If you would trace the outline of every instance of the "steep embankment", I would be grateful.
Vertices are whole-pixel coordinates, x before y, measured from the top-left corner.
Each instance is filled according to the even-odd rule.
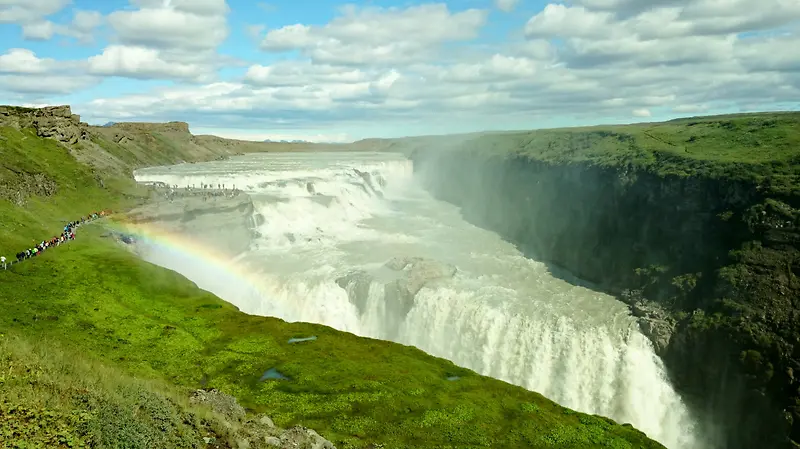
[[[730,448],[787,447],[800,441],[800,384],[795,374],[800,370],[800,180],[800,114],[788,113],[695,118],[655,124],[488,134],[458,143],[392,142],[387,147],[411,153],[417,171],[435,195],[460,206],[465,217],[481,226],[497,231],[535,258],[552,262],[557,273],[561,268],[597,284],[629,303],[666,363],[676,384],[686,393],[693,406],[724,427]]]
[[[81,443],[102,447],[203,447],[205,438],[216,438],[210,447],[267,447],[276,432],[267,421],[252,415],[267,412],[281,428],[299,424],[314,428],[341,448],[386,447],[442,448],[451,447],[618,447],[655,448],[662,447],[629,426],[565,409],[535,393],[477,374],[408,346],[358,337],[323,326],[247,315],[173,272],[142,261],[113,241],[99,224],[80,227],[78,239],[0,273],[0,360],[11,367],[0,374],[0,435],[7,440],[56,447],[75,447]],[[94,210],[127,208],[139,203],[151,193],[133,185],[129,169],[142,165],[208,158],[226,153],[199,149],[167,138],[163,145],[146,143],[169,130],[185,137],[183,125],[114,125],[127,133],[129,127],[145,126],[145,130],[132,135],[142,144],[108,141],[103,131],[96,132],[62,108],[36,110],[5,108],[0,131],[0,217],[0,252],[10,255],[58,231],[64,223]],[[190,390],[197,388],[217,388],[235,396],[247,408],[251,419],[206,417],[210,410],[195,410],[185,403]],[[312,435],[304,430],[281,432],[281,447],[294,447],[292,438]],[[201,219],[192,211],[175,221]],[[52,140],[41,137],[53,129]],[[313,335],[317,340],[293,340]]]

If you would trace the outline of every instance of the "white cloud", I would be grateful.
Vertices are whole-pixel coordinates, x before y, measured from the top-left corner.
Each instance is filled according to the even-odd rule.
[[[63,95],[72,93],[76,91],[84,89],[97,82],[96,78],[85,76],[76,76],[52,74],[39,75],[41,76],[19,75],[0,75],[0,91],[13,92],[23,94],[29,97],[38,98],[48,95]]]
[[[64,32],[68,28],[57,24],[46,18],[61,11],[70,4],[72,0],[0,0],[0,24],[18,24],[22,29],[22,35],[23,39],[35,41],[43,41],[50,40],[55,35]]]
[[[107,19],[115,34],[115,43],[105,48],[102,53],[89,58],[89,71],[94,74],[110,76],[119,76],[137,79],[170,79],[196,82],[212,80],[216,71],[225,60],[217,52],[217,48],[228,36],[227,16],[229,8],[225,0],[131,0],[131,4],[139,9],[114,11]]]
[[[13,48],[0,55],[0,92],[7,94],[21,95],[21,98],[40,98],[50,95],[68,94],[85,88],[97,82],[97,79],[82,72],[82,67],[80,63],[73,61],[59,61],[49,58],[40,58],[31,50],[19,48]]]
[[[56,23],[46,18],[61,11],[72,3],[72,0],[0,0],[0,23],[13,23],[19,25],[22,29],[22,37],[27,40],[40,41],[46,41],[51,39],[57,34],[78,39],[82,43],[90,42],[94,31],[102,22],[102,15],[95,11],[74,10],[72,22],[67,23]]]
[[[675,112],[682,113],[702,113],[707,111],[710,109],[707,105],[697,104],[682,104],[674,107],[671,109]]]
[[[70,0],[3,0],[0,3],[0,23],[16,23],[22,25],[42,21],[43,18],[56,13],[60,11],[70,3]]]
[[[342,8],[342,14],[324,26],[291,25],[269,31],[262,42],[261,47],[266,50],[273,51],[300,50],[316,62],[332,64],[347,64],[366,65],[384,63],[407,63],[419,61],[435,56],[440,45],[447,42],[468,40],[476,37],[479,30],[486,22],[487,11],[473,9],[451,14],[446,4],[423,4],[404,9],[390,8],[367,8],[359,9],[352,5]]]
[[[262,49],[286,54],[242,62],[217,53],[228,32],[229,9],[225,1],[131,0],[132,9],[110,13],[111,44],[83,63],[40,58],[26,49],[13,49],[0,56],[0,94],[14,92],[37,98],[84,88],[104,76],[175,80],[173,85],[127,95],[102,96],[75,109],[99,120],[188,120],[194,128],[259,128],[258,136],[332,136],[352,123],[371,131],[377,123],[403,131],[406,123],[420,123],[442,132],[471,123],[488,129],[567,116],[589,121],[629,120],[633,117],[658,119],[662,113],[693,114],[723,109],[774,107],[787,102],[800,102],[800,51],[800,29],[787,25],[796,15],[797,0],[765,0],[765,8],[746,8],[743,0],[553,0],[521,29],[508,31],[509,41],[483,40],[480,34],[488,17],[488,10],[450,9],[444,4],[423,4],[404,8],[344,7],[329,24],[291,24],[266,31],[262,25],[230,23],[257,40]],[[100,13],[77,13],[69,25],[56,25],[55,34],[68,35],[64,27],[70,25],[73,38],[87,40],[104,21]],[[29,35],[48,35],[41,13],[28,22]],[[238,75],[223,77],[218,68],[242,67]]]
[[[210,134],[225,138],[254,141],[261,141],[270,140],[275,142],[300,140],[310,142],[318,142],[337,143],[350,142],[354,140],[346,133],[275,133],[259,131],[238,130],[206,128],[197,128],[192,130],[195,135]]]
[[[249,68],[245,75],[245,80],[249,83],[262,86],[305,86],[336,83],[359,83],[374,79],[374,73],[368,73],[356,68],[345,68],[328,65],[316,65],[309,62],[295,62],[283,61],[268,66],[254,65]]]
[[[519,2],[519,0],[495,0],[495,4],[497,8],[505,12],[511,12],[516,6]]]
[[[56,69],[58,63],[52,59],[44,59],[38,58],[34,52],[30,50],[21,48],[13,48],[8,50],[5,54],[0,55],[0,73],[9,74],[42,74]]]
[[[158,50],[144,47],[113,45],[106,48],[101,55],[91,56],[88,61],[90,73],[95,75],[120,76],[143,79],[160,78],[174,78],[192,80],[198,80],[209,73],[207,67],[201,64],[191,63],[182,63],[174,61],[167,61]]]
[[[36,21],[38,22],[27,23],[22,25],[23,37],[28,40],[48,40],[52,38],[56,32],[56,25],[52,22],[48,20]]]
[[[560,4],[548,4],[543,11],[531,18],[526,24],[525,32],[528,37],[554,37],[558,36],[571,37],[597,38],[605,36],[614,31],[611,25],[613,14],[605,12],[594,12],[581,7],[570,7]]]
[[[92,41],[95,29],[101,26],[104,20],[102,14],[96,11],[84,10],[75,10],[72,21],[66,28],[63,34],[76,38],[81,42],[87,43]]]
[[[212,50],[222,43],[228,34],[227,23],[224,15],[201,15],[172,7],[145,8],[134,11],[117,11],[110,14],[107,20],[116,32],[119,42],[126,45],[138,45],[157,48],[178,49],[190,51],[197,50]]]

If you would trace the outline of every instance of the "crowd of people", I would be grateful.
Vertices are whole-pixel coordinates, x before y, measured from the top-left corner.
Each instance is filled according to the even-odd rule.
[[[232,198],[243,192],[234,186],[227,186],[224,184],[208,184],[202,183],[199,188],[193,184],[189,184],[184,188],[175,185],[171,185],[161,182],[152,182],[150,184],[156,193],[163,196],[167,201],[173,202],[175,198],[184,197],[201,197],[204,202],[214,198],[221,197]]]
[[[47,240],[44,240],[30,248],[16,254],[16,261],[8,263],[5,256],[0,257],[0,265],[3,269],[7,269],[8,265],[21,262],[26,259],[32,258],[37,256],[48,249],[56,247],[75,239],[75,229],[82,225],[104,216],[109,213],[106,211],[92,213],[85,217],[82,217],[78,220],[67,223],[60,234]]]

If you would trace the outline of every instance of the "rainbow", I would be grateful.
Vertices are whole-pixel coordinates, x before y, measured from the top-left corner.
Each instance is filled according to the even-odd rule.
[[[247,267],[237,261],[238,257],[229,257],[190,238],[175,231],[171,231],[152,223],[136,223],[116,221],[110,221],[107,226],[113,231],[132,236],[150,245],[156,246],[202,262],[213,267],[216,271],[225,273],[234,278],[246,283],[255,289],[260,290],[262,274],[254,273]]]

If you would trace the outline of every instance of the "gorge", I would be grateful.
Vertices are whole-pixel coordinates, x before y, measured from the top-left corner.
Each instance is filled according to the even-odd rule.
[[[107,229],[86,230],[76,244],[0,275],[7,310],[0,319],[2,331],[66,345],[128,375],[159,379],[181,388],[218,388],[239,399],[249,412],[268,412],[279,426],[308,425],[340,447],[373,447],[372,442],[434,448],[446,444],[503,447],[659,447],[628,426],[571,409],[631,424],[667,447],[711,448],[792,447],[798,439],[797,346],[798,250],[798,114],[779,113],[696,118],[656,124],[396,139],[372,139],[345,146],[243,142],[190,134],[186,123],[86,125],[66,107],[38,109],[0,108],[3,161],[0,207],[6,220],[0,230],[2,248],[19,246],[77,211],[110,208],[124,210]],[[121,232],[136,236],[134,244],[114,242],[107,238]],[[144,263],[122,247],[172,271]],[[566,408],[503,381],[536,391]],[[142,185],[160,181],[178,189]]]
[[[251,199],[210,197],[201,200],[202,190],[192,195],[184,191],[174,200],[160,202],[162,210],[184,212],[160,215],[149,205],[130,213],[140,223],[147,221],[209,248],[235,268],[222,270],[207,258],[177,250],[156,237],[142,239],[136,248],[146,260],[177,271],[248,313],[295,321],[319,323],[359,335],[411,345],[476,371],[539,392],[570,408],[631,423],[668,447],[697,448],[722,447],[712,421],[702,425],[673,388],[661,362],[623,303],[579,283],[556,278],[545,264],[530,259],[492,233],[464,222],[456,208],[435,200],[419,187],[411,162],[393,153],[313,153],[248,155],[224,161],[142,169],[136,172],[137,181],[177,186],[237,186]],[[240,244],[232,245],[220,236],[239,235]],[[247,273],[245,282],[238,281],[240,273]]]

